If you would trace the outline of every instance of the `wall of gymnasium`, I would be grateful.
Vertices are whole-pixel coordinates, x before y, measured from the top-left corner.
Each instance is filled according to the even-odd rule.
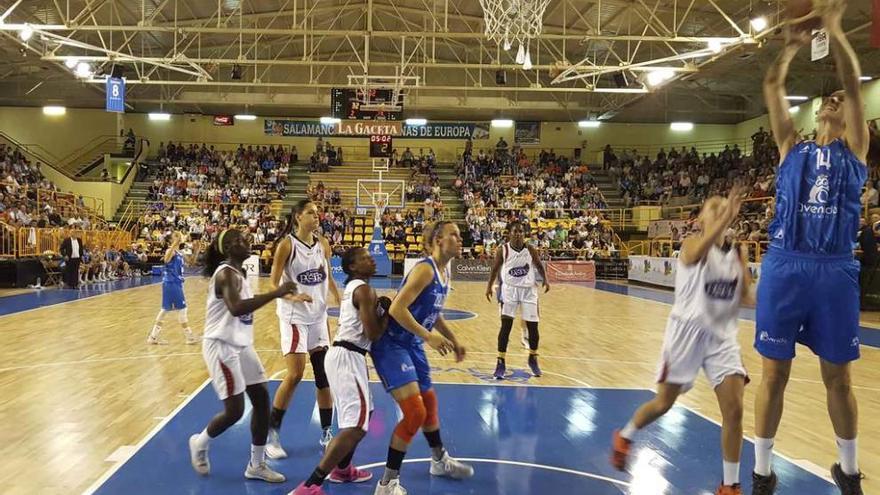
[[[800,130],[808,134],[816,128],[815,116],[821,105],[821,98],[814,98],[796,105],[800,109],[792,117],[795,129]],[[880,119],[880,78],[863,83],[860,88],[865,107],[865,115],[867,120]],[[745,121],[735,126],[734,139],[740,141],[748,140],[761,126],[769,133],[770,129],[769,116],[765,114],[759,117]]]

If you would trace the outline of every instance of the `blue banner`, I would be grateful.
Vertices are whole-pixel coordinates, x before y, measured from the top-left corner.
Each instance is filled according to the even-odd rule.
[[[370,244],[369,251],[376,264],[376,272],[375,276],[386,277],[390,275],[392,270],[392,263],[387,251],[382,233],[381,227],[374,227],[374,233]]]
[[[125,81],[121,78],[109,77],[106,81],[106,111],[124,113],[125,111]]]
[[[394,121],[342,121],[337,124],[323,124],[318,121],[309,121],[264,119],[264,131],[265,135],[295,137],[367,137],[371,135],[390,135],[397,138],[438,139],[489,139],[489,125],[485,123],[430,123],[423,126],[412,126]]]

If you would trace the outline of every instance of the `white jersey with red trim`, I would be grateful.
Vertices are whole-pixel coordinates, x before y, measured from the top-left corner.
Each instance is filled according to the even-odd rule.
[[[276,312],[280,319],[297,324],[312,324],[324,321],[327,317],[327,299],[330,271],[323,246],[319,238],[315,237],[313,245],[307,244],[293,235],[289,235],[291,246],[291,253],[283,271],[281,282],[291,281],[296,284],[298,293],[310,295],[312,302],[292,302],[282,299],[278,299]]]
[[[204,334],[204,339],[217,339],[236,346],[248,346],[253,344],[253,324],[254,316],[252,312],[239,316],[234,316],[229,310],[222,296],[218,297],[215,286],[217,275],[223,270],[231,270],[237,278],[239,283],[239,297],[243,300],[252,298],[253,296],[249,281],[240,271],[228,264],[223,263],[215,271],[209,283]]]

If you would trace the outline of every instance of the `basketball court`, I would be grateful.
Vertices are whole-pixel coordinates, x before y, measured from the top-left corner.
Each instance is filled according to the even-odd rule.
[[[558,284],[541,299],[543,378],[532,378],[525,363],[526,354],[512,339],[507,380],[499,383],[492,379],[498,318],[497,304],[485,302],[483,282],[457,282],[447,305],[447,316],[469,350],[464,363],[429,354],[438,388],[444,439],[453,454],[474,463],[477,475],[465,483],[433,479],[427,474],[427,445],[417,437],[402,476],[411,493],[440,494],[620,493],[645,494],[709,493],[717,483],[719,416],[715,398],[703,378],[668,416],[647,430],[638,445],[631,475],[614,471],[608,463],[610,433],[651,393],[670,294],[664,291],[599,282],[596,286]],[[189,465],[186,439],[221,407],[209,385],[199,346],[185,346],[171,323],[166,331],[170,346],[143,346],[143,340],[161,297],[161,285],[149,284],[127,288],[119,284],[88,295],[46,302],[40,293],[14,296],[17,308],[0,317],[6,338],[21,345],[3,347],[0,389],[8,404],[2,409],[3,438],[7,448],[2,470],[5,493],[61,492],[114,493],[285,493],[310,473],[319,457],[319,424],[311,383],[304,383],[295,396],[283,435],[292,457],[272,464],[290,480],[283,487],[245,481],[241,475],[247,456],[249,414],[211,446],[212,475],[200,479]],[[824,410],[824,391],[815,358],[800,347],[789,388],[774,466],[780,476],[779,494],[834,494],[836,489],[826,479],[828,466],[835,460],[832,432]],[[389,435],[400,414],[388,395],[374,382],[376,412],[354,461],[380,475]],[[879,403],[880,331],[862,328],[863,358],[855,369],[855,390],[865,412]],[[255,319],[256,345],[269,375],[275,380],[284,375],[273,308],[259,310]],[[189,276],[185,287],[194,329],[202,326],[206,280]],[[740,338],[752,380],[760,379],[758,355],[751,349],[754,325],[744,310]],[[861,439],[866,447],[880,441],[880,422],[867,413],[861,419]],[[862,469],[869,473],[880,467],[876,451],[865,447],[861,454]],[[372,483],[359,486],[327,486],[329,494],[372,493]],[[746,388],[745,432],[750,438],[754,387]],[[398,280],[377,279],[380,294],[392,291]],[[27,458],[11,455],[12,446],[34,446]],[[748,441],[743,450],[744,472],[754,462]],[[578,300],[580,311],[571,312],[570,300]],[[870,493],[876,482],[868,477],[865,487]],[[260,278],[253,282],[264,289],[269,280]],[[33,321],[40,322],[40,333],[33,332]],[[55,291],[63,297],[76,291]]]

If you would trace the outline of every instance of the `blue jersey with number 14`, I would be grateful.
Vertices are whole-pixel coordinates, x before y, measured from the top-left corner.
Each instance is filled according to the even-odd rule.
[[[813,141],[803,141],[797,144],[789,151],[779,169],[776,182],[777,191],[775,216],[769,227],[771,249],[819,255],[840,255],[851,254],[854,239],[859,227],[861,207],[860,195],[867,176],[867,167],[852,152],[842,140],[838,139],[825,146],[819,146]]]
[[[432,258],[429,257],[421,261],[417,265],[425,263],[432,267],[433,275],[433,280],[408,307],[410,312],[417,322],[429,331],[431,331],[443,308],[449,289],[449,270],[448,265],[445,269],[446,285],[441,282],[439,269]],[[390,319],[386,333],[382,336],[401,344],[420,344],[422,340],[394,320]],[[406,282],[405,277],[401,284],[401,289]]]

